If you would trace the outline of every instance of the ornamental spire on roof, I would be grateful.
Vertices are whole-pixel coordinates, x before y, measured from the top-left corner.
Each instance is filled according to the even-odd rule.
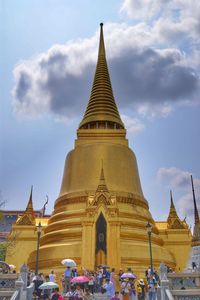
[[[170,229],[181,229],[185,228],[185,224],[182,222],[178,216],[173,200],[172,192],[170,189],[170,198],[171,202],[169,215],[167,221],[169,230]]]
[[[200,222],[199,217],[198,211],[197,207],[195,194],[193,181],[193,177],[191,174],[191,179],[192,189],[193,195],[194,209],[194,218],[195,224],[199,223]]]
[[[32,199],[33,186],[31,186],[31,190],[28,203],[26,209],[25,213],[30,215],[34,216],[33,204]]]
[[[31,190],[28,203],[25,211],[23,215],[17,220],[16,224],[19,225],[35,225],[35,216],[33,208],[32,196],[33,186],[31,186]]]
[[[101,192],[109,192],[106,184],[105,179],[103,167],[103,162],[102,165],[100,177],[99,184],[97,188],[96,193]]]
[[[113,94],[110,78],[107,65],[103,33],[103,22],[100,25],[100,36],[98,57],[95,75],[94,78],[93,85],[88,105],[85,114],[81,123],[80,124],[79,128],[89,128],[92,123],[100,122],[111,123],[117,128],[124,129],[124,125],[120,117],[115,101]]]

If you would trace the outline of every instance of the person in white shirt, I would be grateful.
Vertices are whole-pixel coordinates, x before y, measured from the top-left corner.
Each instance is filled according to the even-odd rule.
[[[106,297],[107,295],[107,299],[109,299],[113,296],[114,296],[115,291],[114,290],[114,286],[112,282],[111,282],[109,278],[106,278],[106,282],[103,286],[104,289],[106,290],[105,295]]]
[[[49,275],[49,281],[51,282],[55,282],[56,276],[54,273],[53,269]]]

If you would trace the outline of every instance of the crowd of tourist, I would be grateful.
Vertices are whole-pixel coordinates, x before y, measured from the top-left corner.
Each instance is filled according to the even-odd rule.
[[[94,271],[82,270],[79,275],[76,268],[67,267],[61,278],[57,278],[56,274],[52,270],[50,274],[45,276],[41,273],[36,276],[30,272],[29,277],[29,283],[34,282],[34,288],[33,299],[56,300],[86,300],[95,299],[94,295],[103,295],[101,298],[111,300],[136,300],[134,299],[143,300],[147,299],[150,300],[155,300],[159,283],[159,277],[155,269],[152,271],[150,267],[146,270],[144,278],[136,279],[131,269],[129,267],[124,273],[121,268],[118,274],[116,274],[115,269],[109,270],[108,266],[103,266]],[[58,288],[50,289],[48,288],[44,289],[40,289],[40,286],[44,283],[50,282],[54,283],[60,281],[60,285],[62,288],[60,293]]]

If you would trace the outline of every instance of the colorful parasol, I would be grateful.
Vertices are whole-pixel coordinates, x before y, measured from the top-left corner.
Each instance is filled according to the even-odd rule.
[[[64,259],[60,262],[67,267],[76,267],[76,264],[74,260],[70,259]]]
[[[52,289],[59,288],[58,284],[57,284],[53,282],[46,282],[39,286],[39,289],[44,289],[42,290],[47,289]]]
[[[75,277],[71,279],[71,283],[85,283],[89,282],[89,278],[86,276],[79,276]]]
[[[127,272],[129,273],[123,273],[121,277],[121,279],[127,279],[125,278],[135,279],[136,277],[133,273]]]

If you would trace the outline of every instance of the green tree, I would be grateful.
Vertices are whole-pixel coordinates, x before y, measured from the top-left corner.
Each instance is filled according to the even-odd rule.
[[[16,240],[19,234],[20,233],[11,234],[13,233],[9,234],[6,240],[0,241],[0,261],[5,261],[6,255],[6,253],[12,253],[14,251],[16,243]],[[2,194],[0,190],[0,224],[4,224],[5,222],[4,216],[2,210],[2,206],[3,208],[6,202],[2,200]]]

